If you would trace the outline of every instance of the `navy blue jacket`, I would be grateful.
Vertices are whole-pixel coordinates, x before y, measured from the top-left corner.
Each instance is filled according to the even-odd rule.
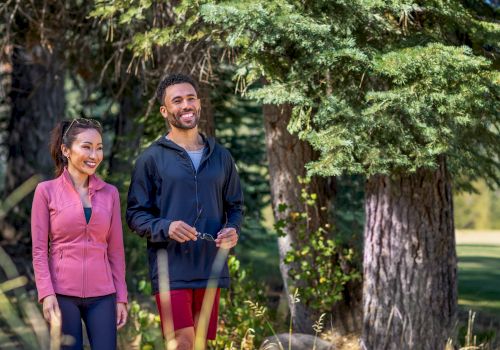
[[[180,243],[168,237],[170,222],[180,220],[196,228],[199,232],[211,234],[214,238],[223,226],[235,228],[239,235],[243,212],[243,197],[239,178],[232,158],[228,150],[215,142],[213,138],[204,138],[205,150],[197,172],[188,154],[183,148],[163,136],[144,151],[137,159],[130,184],[127,203],[126,220],[130,228],[141,236],[147,238],[147,242],[150,276],[154,293],[158,292],[158,279],[157,250],[167,249],[170,289],[205,288],[209,279],[213,262],[218,249],[213,242],[201,239]],[[226,263],[218,280],[219,287],[229,287],[229,273]]]

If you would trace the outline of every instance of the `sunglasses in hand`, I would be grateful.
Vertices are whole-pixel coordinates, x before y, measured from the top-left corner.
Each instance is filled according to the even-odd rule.
[[[207,233],[202,233],[197,231],[196,234],[197,237],[205,240],[215,242],[215,238],[211,235]]]
[[[201,239],[213,242],[215,242],[215,238],[211,235],[207,233],[204,233],[196,231],[196,236]],[[196,224],[202,212],[202,208],[201,207],[198,211],[197,216],[192,226],[195,227]]]

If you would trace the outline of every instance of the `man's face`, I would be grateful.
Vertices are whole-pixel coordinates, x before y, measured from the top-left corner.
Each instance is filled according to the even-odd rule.
[[[163,116],[169,123],[171,127],[186,130],[195,128],[198,125],[200,117],[201,106],[194,87],[188,83],[181,83],[167,87],[165,94],[164,105],[160,106],[160,111]]]

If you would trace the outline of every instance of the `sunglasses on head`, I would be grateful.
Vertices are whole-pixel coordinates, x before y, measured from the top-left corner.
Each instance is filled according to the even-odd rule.
[[[73,119],[72,121],[65,131],[63,135],[63,138],[65,138],[70,130],[74,124],[79,125],[87,126],[91,126],[99,128],[102,128],[100,122],[94,119],[88,118],[76,118],[78,119]]]

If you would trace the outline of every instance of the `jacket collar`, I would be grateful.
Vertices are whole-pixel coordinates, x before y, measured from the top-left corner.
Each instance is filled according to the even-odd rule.
[[[174,142],[166,138],[167,134],[163,134],[156,142],[157,144],[182,152],[185,150]],[[208,137],[201,133],[199,133],[202,138],[205,145],[208,149],[208,150],[206,154],[207,159],[210,156],[214,149],[215,145],[215,139],[212,137]]]
[[[104,187],[106,183],[95,175],[91,175],[90,177],[89,175],[89,194],[91,194],[103,188]],[[67,167],[64,167],[64,170],[60,177],[66,185],[68,185],[72,187],[74,187],[68,170]]]

